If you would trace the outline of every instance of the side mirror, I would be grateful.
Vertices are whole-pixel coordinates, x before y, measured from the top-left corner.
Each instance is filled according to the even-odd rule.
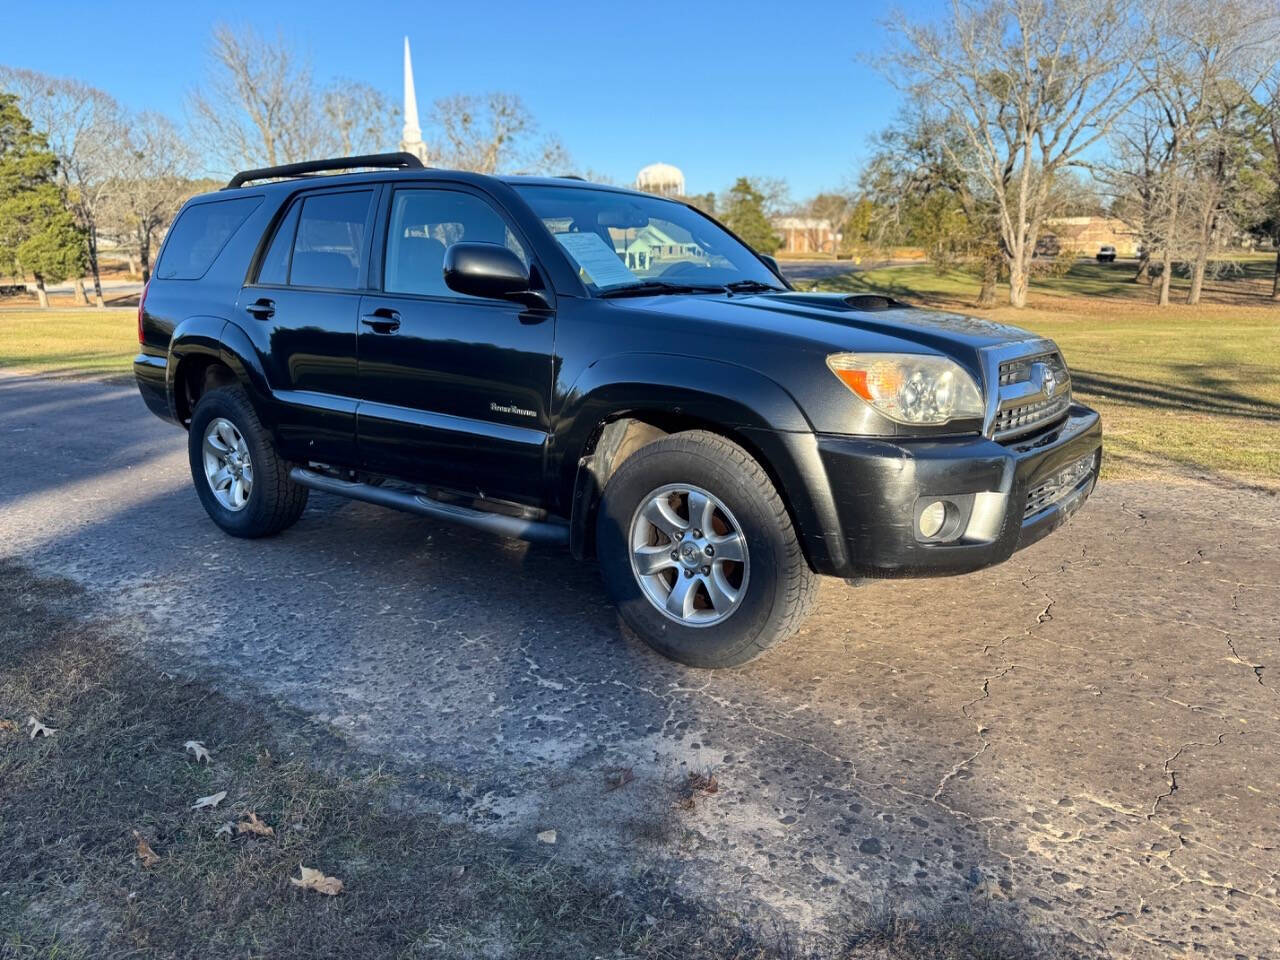
[[[450,289],[466,295],[497,299],[509,298],[528,291],[530,286],[530,272],[519,258],[506,245],[478,242],[458,242],[448,247],[443,261],[443,279]]]
[[[779,279],[784,279],[778,262],[773,256],[765,254],[758,254],[759,258]]]

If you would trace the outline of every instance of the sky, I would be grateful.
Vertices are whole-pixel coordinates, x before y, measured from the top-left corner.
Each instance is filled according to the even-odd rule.
[[[8,5],[0,38],[0,64],[70,75],[107,91],[132,110],[153,109],[182,120],[184,96],[207,72],[209,39],[214,24],[249,25],[268,36],[277,33],[309,55],[318,82],[347,77],[371,84],[401,104],[403,35],[411,39],[418,101],[424,118],[437,97],[500,90],[519,94],[544,133],[560,138],[577,166],[629,184],[640,167],[653,162],[673,163],[685,172],[688,193],[721,191],[742,175],[786,178],[795,200],[851,182],[870,150],[872,136],[892,119],[899,99],[894,88],[867,60],[885,47],[888,6],[822,0],[818,2],[581,2],[516,3],[503,0],[457,3],[310,0],[304,3],[242,2],[112,5],[101,3],[58,3],[53,24],[47,4],[25,0]],[[928,17],[937,0],[905,0],[897,8],[913,18]]]

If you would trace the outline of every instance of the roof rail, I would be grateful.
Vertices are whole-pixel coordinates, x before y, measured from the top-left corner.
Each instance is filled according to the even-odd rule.
[[[231,178],[223,189],[235,189],[251,181],[275,178],[283,178],[312,173],[353,169],[359,167],[405,169],[425,169],[424,165],[418,157],[408,152],[385,153],[299,162],[238,172]]]

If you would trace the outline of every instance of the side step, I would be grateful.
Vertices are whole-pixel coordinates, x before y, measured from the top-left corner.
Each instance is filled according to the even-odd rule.
[[[440,502],[420,494],[339,479],[299,467],[290,469],[290,478],[298,484],[319,491],[464,525],[499,535],[533,542],[557,545],[568,545],[570,528],[565,524],[519,518]]]

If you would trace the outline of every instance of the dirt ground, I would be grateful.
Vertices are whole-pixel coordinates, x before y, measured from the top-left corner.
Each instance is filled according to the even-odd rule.
[[[663,660],[622,631],[592,568],[557,553],[317,495],[298,526],[271,541],[235,542],[208,523],[190,487],[183,434],[148,415],[131,387],[0,376],[0,555],[80,583],[96,601],[139,624],[129,651],[167,671],[188,672],[230,694],[266,698],[300,712],[349,752],[450,771],[447,813],[484,836],[521,838],[556,829],[555,857],[608,877],[662,865],[682,898],[731,906],[748,919],[804,933],[885,903],[924,911],[974,901],[1099,956],[1280,956],[1280,680],[1280,498],[1263,491],[1164,472],[1103,484],[1069,526],[1000,567],[957,579],[848,586],[825,581],[818,613],[786,648],[738,672],[695,672]],[[719,788],[685,809],[669,799],[690,772],[715,777]],[[601,791],[602,778],[625,767],[635,778],[617,790]]]

